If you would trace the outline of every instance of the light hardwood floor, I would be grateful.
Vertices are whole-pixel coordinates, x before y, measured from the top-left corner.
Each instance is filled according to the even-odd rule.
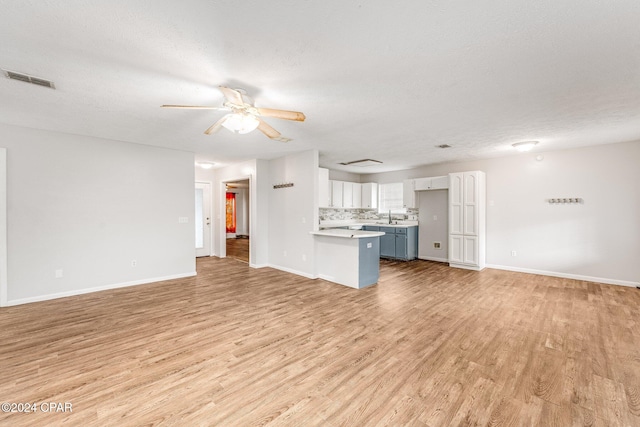
[[[71,402],[73,413],[0,414],[0,426],[70,425],[75,426],[209,425],[216,426],[282,425],[287,426],[446,426],[450,425],[535,426],[640,426],[640,293],[637,289],[486,269],[482,272],[465,271],[428,261],[401,263],[382,261],[380,284],[360,291],[267,268],[257,270],[233,259],[200,258],[196,277],[0,309],[0,400],[7,402]]]
[[[250,241],[248,237],[246,238],[235,238],[226,240],[226,256],[232,258],[249,263],[250,254],[249,243]]]

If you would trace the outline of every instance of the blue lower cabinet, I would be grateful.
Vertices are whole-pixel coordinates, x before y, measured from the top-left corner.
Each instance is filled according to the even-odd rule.
[[[412,260],[417,257],[418,241],[418,227],[379,227],[379,231],[386,233],[380,239],[380,257],[404,260]]]
[[[395,234],[395,257],[401,259],[407,259],[407,236],[402,234]]]

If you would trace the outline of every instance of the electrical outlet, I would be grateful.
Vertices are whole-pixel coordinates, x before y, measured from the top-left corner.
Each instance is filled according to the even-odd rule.
[[[302,254],[302,260],[305,261],[307,260],[306,254]]]
[[[137,267],[137,260],[132,260],[131,263],[131,267]]]
[[[56,269],[55,272],[55,278],[62,278],[63,276],[63,269]]]
[[[433,247],[436,249],[441,249],[441,242],[439,242],[435,241],[434,243],[433,241]]]
[[[511,251],[511,256],[515,257],[516,255],[517,257],[517,252],[514,250]]]
[[[283,251],[283,256],[286,257],[287,257],[287,251],[285,251],[287,250]]]

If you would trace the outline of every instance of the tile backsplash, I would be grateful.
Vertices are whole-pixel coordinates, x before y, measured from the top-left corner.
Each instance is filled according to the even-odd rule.
[[[319,208],[319,216],[321,221],[352,220],[376,220],[388,218],[388,213],[380,213],[376,210],[368,209],[347,209],[325,208]],[[418,209],[408,209],[406,214],[392,214],[392,218],[400,220],[411,219],[417,220],[418,214],[419,213]]]

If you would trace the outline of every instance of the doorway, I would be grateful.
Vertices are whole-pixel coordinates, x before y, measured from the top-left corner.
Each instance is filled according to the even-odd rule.
[[[226,256],[245,262],[249,263],[250,259],[250,208],[249,204],[250,196],[250,187],[248,179],[226,182],[225,188],[226,192],[225,197],[225,208]]]
[[[197,182],[195,186],[195,241],[196,257],[203,257],[211,255],[211,183]]]

